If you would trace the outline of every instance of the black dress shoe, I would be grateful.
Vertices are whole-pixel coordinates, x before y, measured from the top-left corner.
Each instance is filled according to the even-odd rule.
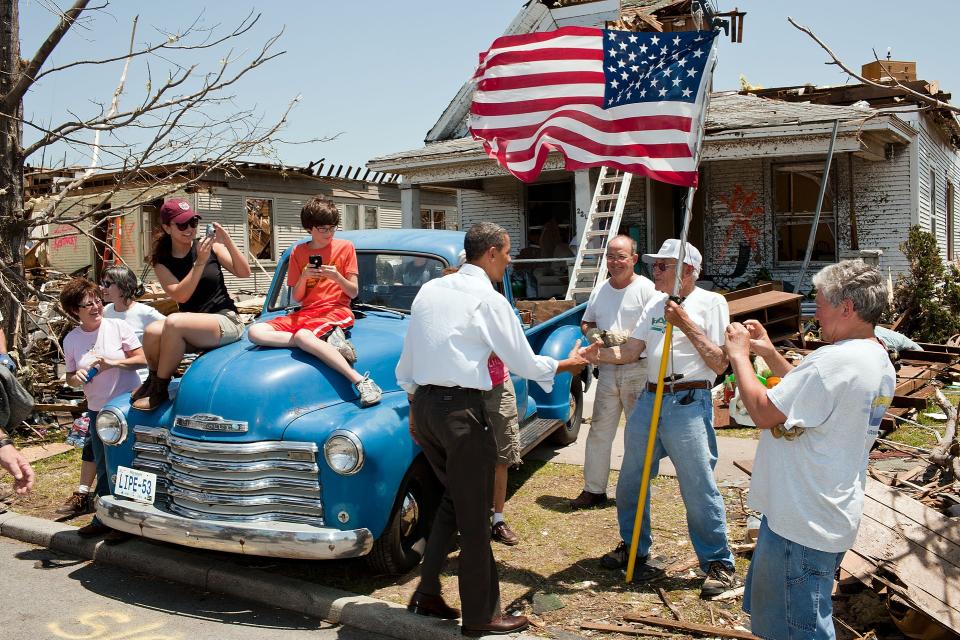
[[[492,526],[491,533],[491,539],[509,546],[514,546],[520,543],[520,538],[511,530],[505,521],[499,521]]]
[[[447,605],[441,596],[437,595],[430,595],[415,591],[409,602],[407,607],[408,611],[416,614],[444,619],[456,619],[460,617],[460,611]]]
[[[503,635],[521,631],[527,629],[529,625],[528,619],[524,616],[502,616],[485,625],[471,626],[462,625],[461,629],[462,635],[470,637],[481,637],[487,635]]]

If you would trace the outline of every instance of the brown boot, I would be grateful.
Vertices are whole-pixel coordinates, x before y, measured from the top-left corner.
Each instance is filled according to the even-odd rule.
[[[131,393],[131,402],[135,401],[149,394],[151,387],[155,382],[156,378],[156,372],[149,369],[147,377],[141,385]]]
[[[170,382],[169,378],[163,378],[155,377],[152,388],[148,390],[148,394],[138,399],[131,404],[132,408],[142,411],[152,411],[154,410],[169,399],[168,386]]]

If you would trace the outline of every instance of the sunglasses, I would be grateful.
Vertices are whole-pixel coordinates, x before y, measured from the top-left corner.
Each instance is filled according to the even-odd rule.
[[[667,271],[674,267],[675,267],[675,263],[669,263],[659,261],[652,263],[652,269],[655,271]]]
[[[99,297],[90,302],[78,304],[78,308],[83,309],[88,309],[92,307],[99,306],[103,306],[103,301]]]
[[[185,231],[189,228],[197,228],[200,220],[199,216],[191,218],[188,222],[183,223],[175,223],[176,227],[181,231]]]

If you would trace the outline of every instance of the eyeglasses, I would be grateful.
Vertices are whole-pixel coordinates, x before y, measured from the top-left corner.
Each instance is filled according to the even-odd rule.
[[[655,271],[667,271],[675,267],[677,263],[669,263],[661,261],[657,261],[652,264],[652,269]]]
[[[78,304],[78,308],[83,309],[88,309],[92,307],[99,306],[103,306],[103,302],[100,298],[96,298],[90,302]]]
[[[182,223],[175,223],[177,228],[182,231],[186,231],[188,228],[197,228],[200,218],[199,216],[191,218],[188,222]]]
[[[103,280],[102,282],[101,280],[100,286],[103,288],[109,288],[109,287],[114,285],[115,283],[111,281],[107,280]]]
[[[320,226],[313,227],[321,233],[326,234],[330,234],[334,233],[337,229],[337,225],[324,225]]]
[[[617,262],[626,261],[630,260],[631,256],[623,255],[615,255],[607,254],[605,259],[609,262]]]

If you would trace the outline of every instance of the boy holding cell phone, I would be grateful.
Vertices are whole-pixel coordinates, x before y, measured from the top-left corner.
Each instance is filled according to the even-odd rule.
[[[294,246],[288,261],[287,281],[293,300],[301,304],[301,309],[287,315],[252,325],[248,333],[249,340],[256,345],[271,347],[296,347],[313,355],[349,380],[357,388],[362,408],[376,404],[381,400],[381,389],[368,375],[360,375],[351,365],[356,359],[355,350],[343,332],[355,323],[349,302],[358,294],[358,268],[355,248],[349,241],[333,238],[341,218],[334,202],[321,197],[315,197],[304,206],[301,212],[301,223],[311,236],[311,241]]]

